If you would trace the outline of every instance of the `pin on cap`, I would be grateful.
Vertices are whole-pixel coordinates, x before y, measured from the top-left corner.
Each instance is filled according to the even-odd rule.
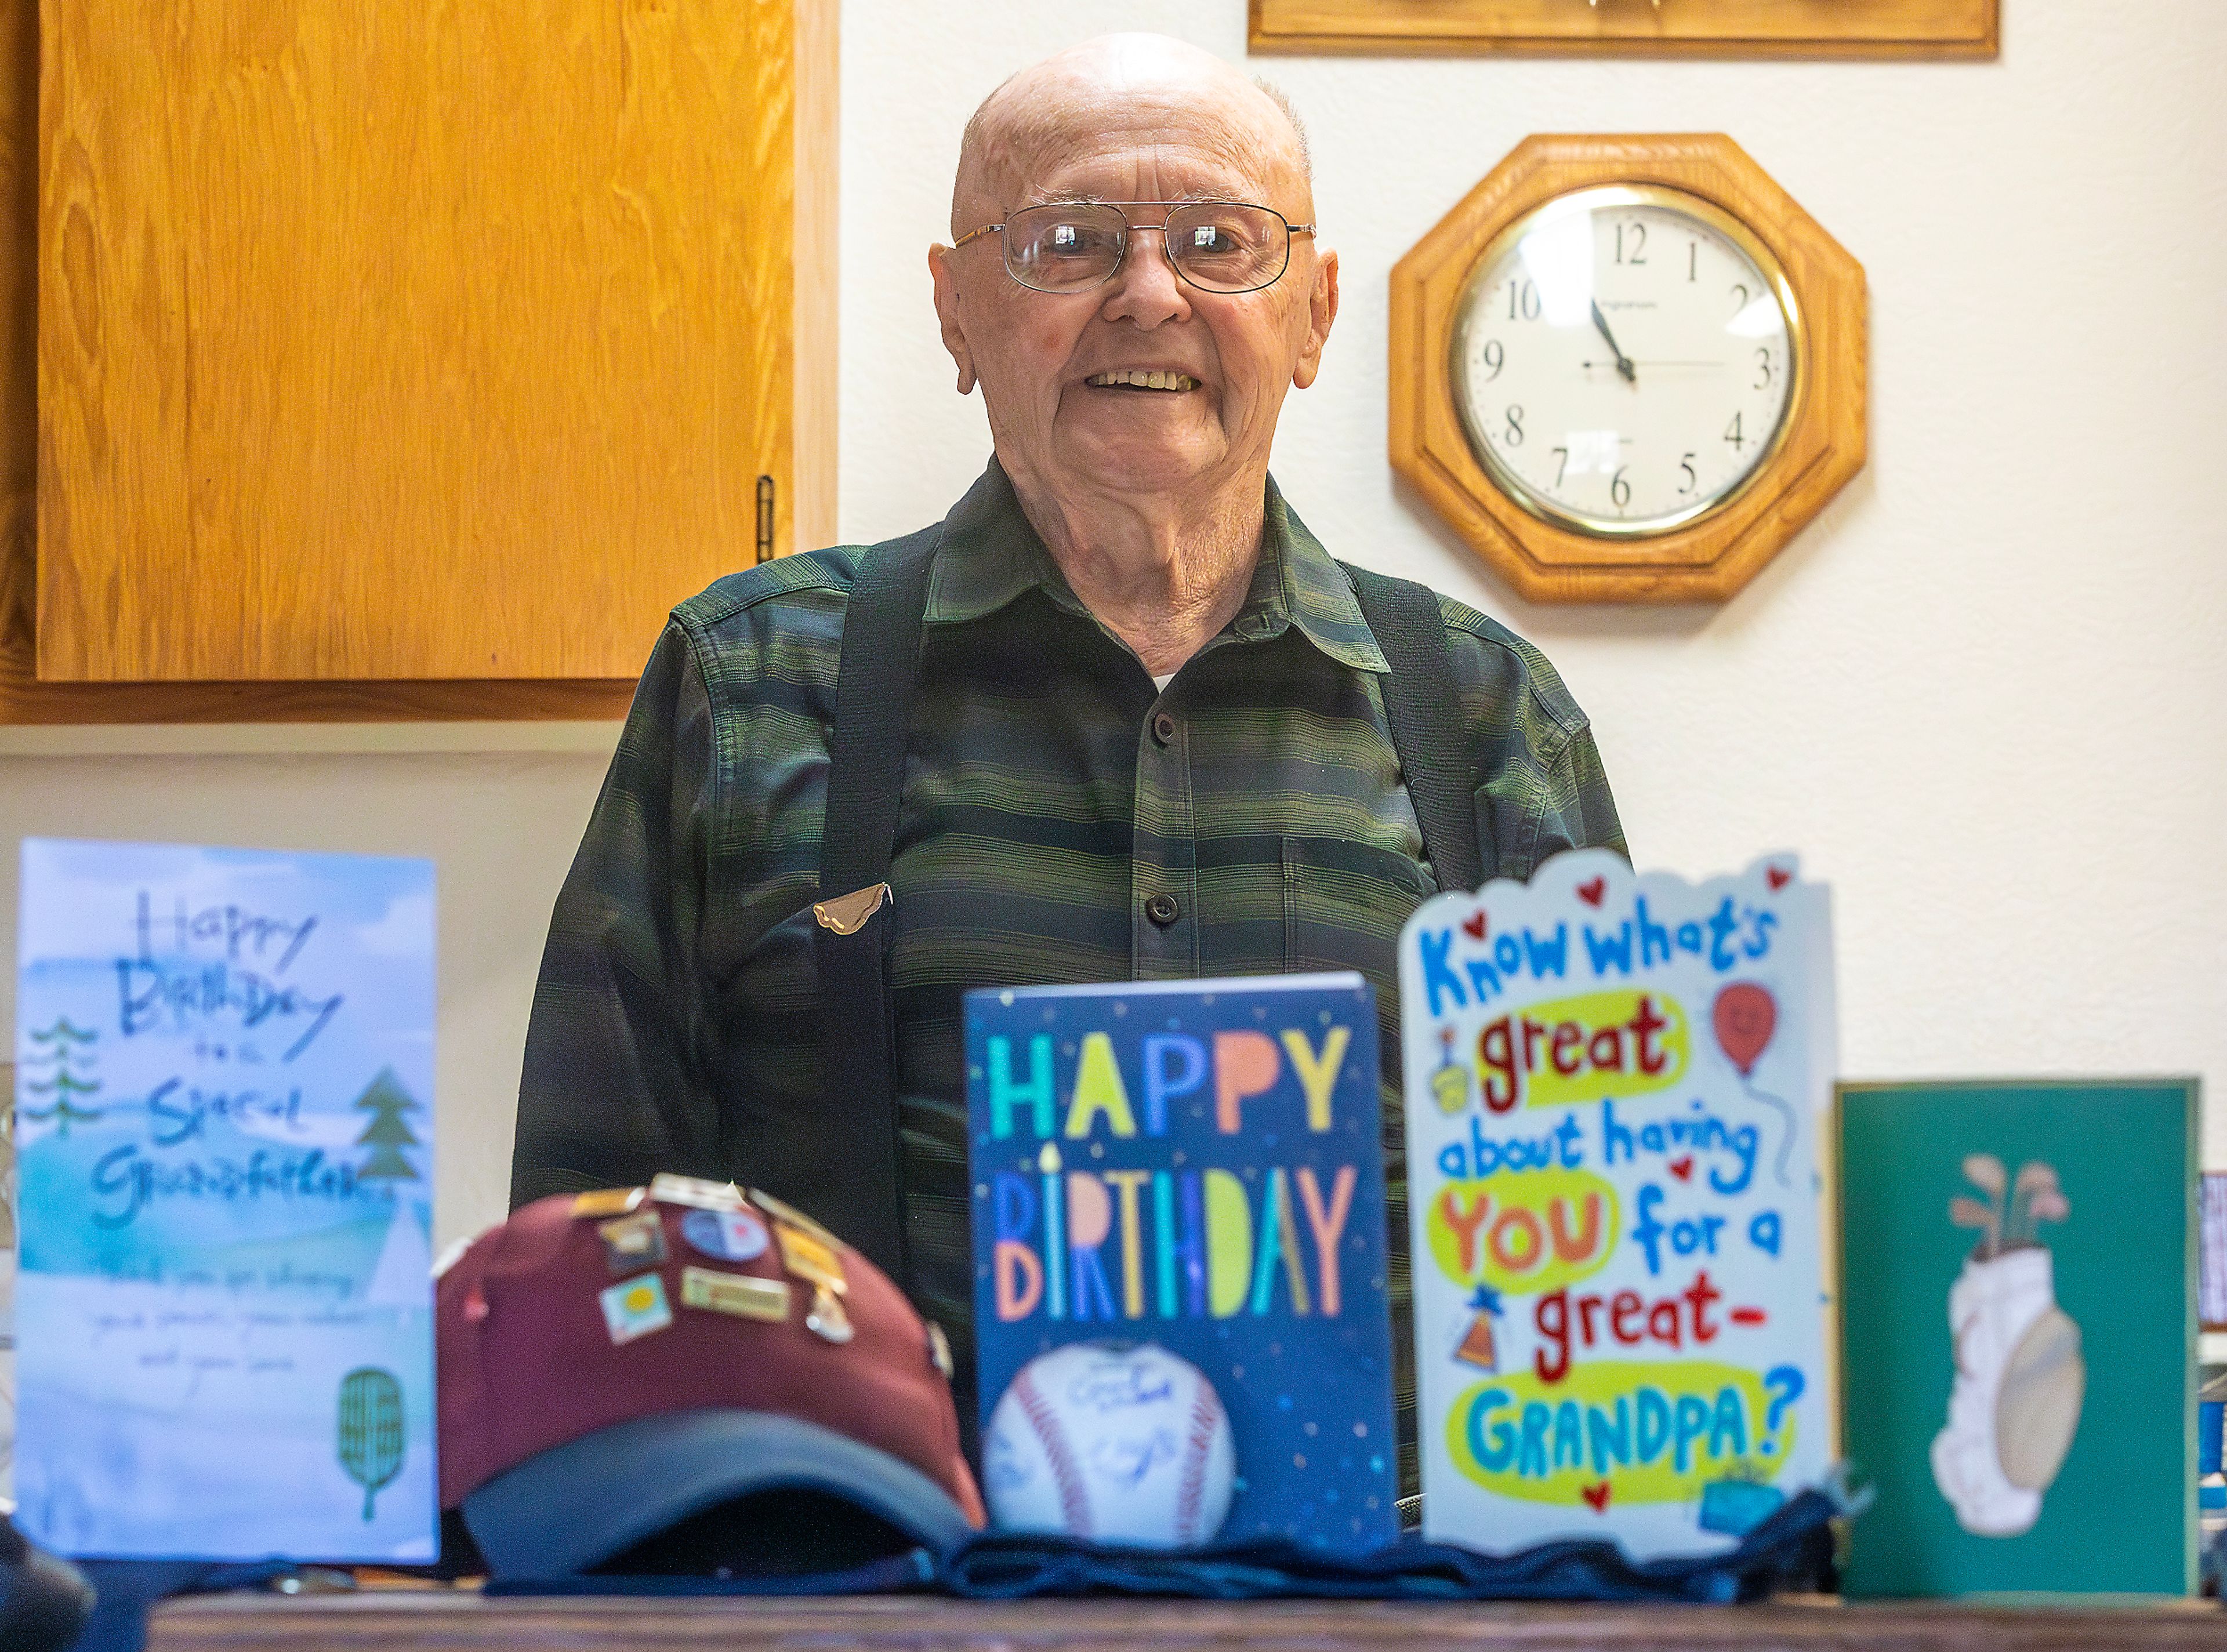
[[[717,1182],[703,1178],[661,1173],[654,1177],[649,1189],[650,1196],[660,1202],[718,1210],[740,1209],[744,1202],[739,1190],[731,1182]]]
[[[846,1293],[848,1287],[842,1261],[834,1249],[806,1233],[778,1222],[775,1228],[781,1247],[784,1267],[788,1272],[819,1286],[822,1292]]]
[[[754,1260],[766,1252],[770,1242],[765,1223],[753,1212],[745,1209],[722,1210],[695,1209],[686,1211],[680,1220],[680,1234],[685,1242],[699,1253],[718,1260],[739,1262]]]
[[[761,1190],[754,1188],[749,1190],[749,1198],[757,1208],[776,1221],[798,1229],[816,1238],[832,1250],[842,1242],[832,1232],[810,1216]]]
[[[609,1217],[627,1215],[637,1210],[648,1196],[648,1189],[637,1187],[581,1192],[574,1196],[571,1209],[572,1218]]]
[[[938,1323],[931,1320],[924,1323],[930,1360],[948,1382],[955,1378],[955,1364],[948,1336]]]
[[[661,1221],[654,1209],[597,1224],[597,1233],[603,1244],[607,1268],[614,1274],[633,1273],[663,1262],[667,1256]]]
[[[611,1285],[598,1294],[610,1342],[622,1345],[672,1325],[673,1317],[660,1276],[654,1272]]]
[[[792,1292],[787,1281],[725,1273],[689,1266],[683,1270],[681,1283],[682,1305],[765,1323],[784,1323],[788,1317]]]
[[[806,1317],[806,1327],[825,1341],[836,1345],[848,1343],[855,1335],[854,1329],[838,1297],[825,1284],[816,1285],[813,1304]]]

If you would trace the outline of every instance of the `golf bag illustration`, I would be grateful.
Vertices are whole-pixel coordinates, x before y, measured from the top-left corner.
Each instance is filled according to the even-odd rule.
[[[2032,1529],[2076,1434],[2084,1394],[2085,1372],[2079,1328],[2056,1304],[2052,1253],[2037,1237],[2040,1222],[2065,1221],[2071,1209],[2052,1165],[2029,1161],[2011,1182],[2000,1158],[1975,1152],[1963,1159],[1964,1175],[1986,1197],[1955,1196],[1949,1206],[1951,1221],[1981,1234],[1949,1292],[1949,1310],[1956,1369],[1945,1424],[1930,1451],[1934,1478],[1965,1530],[1977,1535],[2009,1538]]]

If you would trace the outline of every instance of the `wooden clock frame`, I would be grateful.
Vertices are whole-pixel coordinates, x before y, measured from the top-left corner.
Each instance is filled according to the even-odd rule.
[[[1727,137],[1719,134],[1531,137],[1520,144],[1394,267],[1389,290],[1389,450],[1392,465],[1496,571],[1530,601],[1672,603],[1723,600],[1738,591],[1861,469],[1866,458],[1866,291],[1862,267]],[[1452,349],[1458,303],[1477,263],[1499,233],[1547,201],[1574,190],[1606,184],[1656,184],[1701,197],[1736,218],[1778,261],[1796,300],[1794,344],[1803,370],[1775,450],[1727,501],[1688,525],[1656,537],[1608,541],[1567,529],[1525,509],[1490,480],[1466,440],[1453,396]]]

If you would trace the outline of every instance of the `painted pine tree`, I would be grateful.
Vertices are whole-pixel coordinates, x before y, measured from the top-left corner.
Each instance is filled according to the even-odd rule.
[[[373,1116],[355,1145],[373,1150],[357,1169],[357,1178],[363,1182],[397,1182],[420,1178],[402,1149],[421,1145],[403,1115],[423,1109],[403,1087],[391,1068],[384,1068],[352,1106],[370,1112]]]
[[[65,1017],[47,1030],[30,1031],[34,1052],[26,1061],[22,1088],[27,1096],[53,1099],[42,1108],[23,1104],[22,1116],[35,1122],[56,1122],[56,1135],[66,1139],[72,1123],[96,1123],[104,1116],[101,1109],[76,1106],[73,1097],[91,1097],[103,1088],[93,1072],[98,1058],[92,1048],[99,1035],[78,1030]],[[52,1076],[37,1075],[51,1066]]]

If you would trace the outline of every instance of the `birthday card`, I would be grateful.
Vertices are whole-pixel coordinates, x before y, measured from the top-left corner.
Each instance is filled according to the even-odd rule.
[[[16,1521],[35,1541],[66,1555],[425,1562],[437,1552],[431,1279],[434,888],[430,862],[164,845],[31,840],[23,845],[16,1054],[21,1250],[17,1296]]]
[[[1841,1086],[1840,1128],[1847,1448],[1850,1463],[1875,1496],[1853,1532],[1841,1584],[1848,1596],[1930,1596],[2006,1592],[2193,1593],[2198,1582],[2198,1446],[2187,1425],[2197,1406],[2196,1221],[2200,1104],[2195,1079],[1921,1081]]]
[[[1662,872],[1639,877],[1612,852],[1586,849],[1549,859],[1525,886],[1504,880],[1426,903],[1401,935],[1402,1029],[1426,1537],[1496,1553],[1560,1537],[1613,1537],[1637,1558],[1723,1550],[1825,1470],[1835,1457],[1820,1231],[1820,1140],[1829,1106],[1835,1046],[1828,894],[1784,854],[1701,884]]]
[[[1399,1534],[1376,1017],[1370,988],[1356,974],[972,992],[967,997],[969,1130],[985,1489],[995,1518],[1044,1494],[1050,1517],[1036,1528],[1168,1545],[1274,1535],[1340,1551],[1367,1552]],[[1101,1345],[1088,1359],[1061,1354],[1077,1343]]]

